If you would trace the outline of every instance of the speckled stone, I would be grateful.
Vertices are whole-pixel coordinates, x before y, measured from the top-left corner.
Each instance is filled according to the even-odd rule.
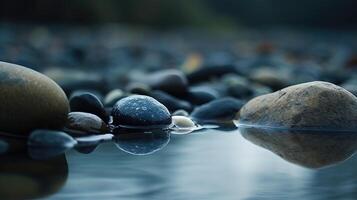
[[[114,125],[119,125],[127,127],[148,127],[146,128],[153,127],[166,127],[170,125],[172,121],[170,113],[166,107],[162,104],[156,100],[154,98],[142,95],[133,95],[128,97],[127,97],[120,100],[114,105],[112,110],[113,122]]]
[[[53,81],[47,77],[35,71],[18,65],[2,62],[0,62],[0,122],[1,120],[0,131],[17,134],[23,134],[28,135],[33,129],[48,128],[53,129],[62,128],[66,121],[67,115],[69,111],[69,104],[66,96],[62,89]]]

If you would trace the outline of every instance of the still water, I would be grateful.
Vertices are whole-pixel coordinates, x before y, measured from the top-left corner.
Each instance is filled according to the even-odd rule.
[[[103,143],[93,152],[89,154],[82,154],[72,150],[66,153],[68,174],[63,173],[54,184],[64,186],[56,192],[45,197],[49,199],[141,199],[214,199],[234,200],[241,199],[303,199],[307,200],[322,199],[357,199],[357,157],[353,157],[339,164],[320,169],[309,169],[287,162],[271,152],[253,144],[242,137],[239,131],[221,132],[214,129],[187,135],[173,135],[168,145],[156,153],[144,156],[132,155],[120,150],[114,143]],[[41,187],[50,187],[48,184]]]

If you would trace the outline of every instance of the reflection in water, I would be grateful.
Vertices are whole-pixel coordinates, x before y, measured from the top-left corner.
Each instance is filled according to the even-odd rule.
[[[151,154],[162,149],[169,143],[170,139],[170,134],[169,130],[160,130],[156,129],[154,130],[147,130],[143,133],[142,130],[124,130],[126,131],[121,130],[119,134],[116,134],[114,140],[117,147],[127,153],[137,155],[146,155]]]
[[[17,139],[6,138],[2,137],[2,139],[8,143],[10,148],[7,153],[0,155],[0,199],[31,199],[44,197],[55,193],[63,187],[67,179],[68,173],[68,167],[65,155],[61,155],[47,160],[32,160],[28,155],[26,151],[26,141]]]
[[[261,128],[244,126],[240,126],[239,129],[243,137],[255,144],[267,149],[275,153],[284,159],[290,162],[303,166],[311,168],[318,168],[338,163],[347,159],[355,153],[357,145],[357,134],[352,132],[321,131],[311,130],[299,130],[267,128]]]

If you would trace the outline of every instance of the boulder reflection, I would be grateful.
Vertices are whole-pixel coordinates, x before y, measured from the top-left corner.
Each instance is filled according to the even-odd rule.
[[[244,138],[255,144],[271,151],[289,162],[310,168],[319,168],[335,164],[343,161],[349,158],[355,153],[357,145],[357,133],[352,132],[332,131],[301,130],[293,130],[266,128],[248,127],[240,126],[239,130]]]
[[[9,150],[5,153],[0,155],[0,199],[28,199],[41,198],[55,193],[63,187],[68,177],[68,167],[65,155],[57,156],[47,160],[34,160],[29,157],[26,149],[26,140],[22,140],[9,138],[0,137],[1,140],[6,141],[9,145]]]

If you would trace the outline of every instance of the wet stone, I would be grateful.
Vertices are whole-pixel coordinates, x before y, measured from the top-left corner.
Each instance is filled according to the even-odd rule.
[[[357,98],[349,92],[342,88],[331,83],[318,81],[294,85],[273,93],[257,97],[250,101],[240,110],[239,123],[273,127],[293,128],[298,129],[310,129],[352,130],[356,130],[357,126]]]
[[[118,126],[119,125],[125,127],[134,127],[138,128],[139,127],[144,128],[155,127],[159,127],[163,128],[168,127],[171,123],[171,117],[170,113],[166,107],[162,104],[153,98],[148,96],[140,95],[133,95],[128,97],[127,97],[120,100],[114,105],[112,110],[113,124]]]
[[[237,113],[241,108],[244,104],[244,102],[240,100],[234,98],[228,97],[220,99],[216,100],[215,100],[208,103],[195,108],[193,112],[192,112],[190,116],[195,120],[200,121],[229,121],[234,119]]]
[[[184,116],[172,116],[173,125],[174,125],[179,128],[192,128],[196,127],[195,123],[189,118]]]
[[[82,93],[77,93],[71,96],[69,101],[70,105],[70,108],[71,112],[83,112],[90,113],[96,115],[102,119],[103,121],[108,122],[109,118],[109,116],[107,115],[103,105],[101,101],[93,94],[86,92]]]
[[[65,123],[67,114],[69,110],[69,104],[66,96],[62,89],[53,81],[47,77],[35,71],[21,66],[3,62],[0,62],[0,115],[0,131],[16,134],[21,134],[28,135],[33,129],[48,128],[53,129],[62,128]]]
[[[67,122],[64,129],[67,132],[74,135],[78,135],[99,134],[103,134],[109,131],[108,127],[104,121],[102,119],[95,115],[90,113],[80,112],[70,112],[68,115]]]

